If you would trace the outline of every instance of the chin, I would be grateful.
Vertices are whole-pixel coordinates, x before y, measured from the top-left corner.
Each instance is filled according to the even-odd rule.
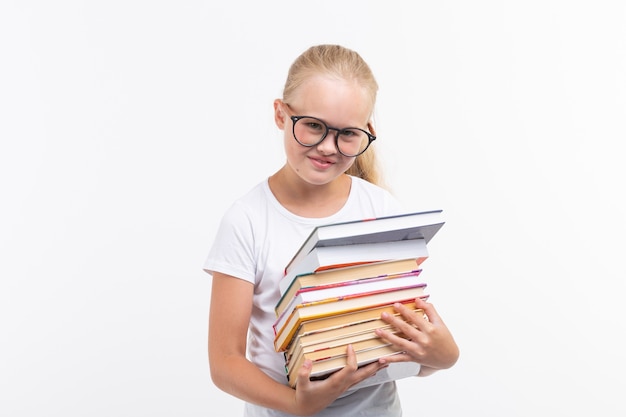
[[[300,178],[307,183],[312,185],[316,185],[320,186],[329,184],[338,178],[343,172],[332,176],[328,173],[321,174],[319,173],[314,173],[310,175],[300,175]]]

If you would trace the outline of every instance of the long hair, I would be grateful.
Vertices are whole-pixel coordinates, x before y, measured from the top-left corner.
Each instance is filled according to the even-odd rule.
[[[357,52],[339,45],[324,44],[310,47],[291,64],[283,91],[283,100],[288,103],[299,87],[310,77],[322,74],[331,75],[344,80],[355,81],[364,88],[371,103],[371,109],[375,106],[378,85],[369,66]],[[370,146],[367,151],[357,157],[355,161],[345,173],[356,176],[375,184],[382,185],[382,178],[374,146]],[[371,121],[368,127],[372,130]]]

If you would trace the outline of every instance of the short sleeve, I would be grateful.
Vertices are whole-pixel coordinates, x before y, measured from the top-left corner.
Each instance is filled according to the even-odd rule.
[[[255,281],[255,274],[254,233],[251,218],[241,204],[234,203],[222,218],[215,239],[204,264],[203,269],[208,273],[218,272],[233,276],[254,283]]]

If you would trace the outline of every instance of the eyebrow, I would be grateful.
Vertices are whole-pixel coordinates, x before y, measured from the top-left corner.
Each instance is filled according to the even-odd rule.
[[[323,122],[327,127],[336,129],[341,130],[352,128],[356,128],[365,130],[371,133],[370,128],[370,123],[368,120],[364,125],[364,127],[359,127],[359,125],[349,125],[340,128],[336,126],[330,124],[323,118],[304,113],[298,113],[293,109],[289,103],[282,101],[282,103],[286,105],[294,114],[291,116],[303,117],[307,117],[314,118]]]

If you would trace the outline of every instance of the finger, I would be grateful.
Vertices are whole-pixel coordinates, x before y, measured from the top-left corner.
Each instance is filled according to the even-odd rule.
[[[404,334],[405,338],[391,333],[391,332],[381,329],[376,329],[376,333],[381,339],[385,340],[391,344],[393,348],[399,352],[398,354],[390,356],[388,359],[389,362],[416,361],[420,361],[422,359],[425,352],[423,346],[426,341],[427,343],[427,336],[423,333],[414,328],[410,328],[413,330],[405,332],[409,334]]]
[[[358,366],[356,355],[353,348],[350,343],[346,348],[346,364],[343,368],[338,371],[334,372],[328,379],[337,383],[341,383],[341,381],[352,381],[354,378],[353,374],[359,371]],[[352,385],[352,382],[348,382],[348,386]]]
[[[393,326],[398,330],[408,335],[413,330],[423,330],[428,324],[428,320],[422,308],[418,309],[419,310],[410,309],[400,303],[394,304],[394,308],[398,313],[397,317],[387,313],[381,313],[381,318],[388,323]]]
[[[418,332],[421,325],[413,324],[418,321],[418,318],[411,316],[416,314],[409,310],[406,320],[402,315],[398,316],[394,316],[385,312],[381,314],[381,318],[388,323],[392,327],[382,327],[378,329],[382,331],[377,335],[384,335],[386,339],[388,334],[395,334],[399,333],[400,337],[413,338],[417,336],[415,332]]]
[[[388,368],[389,364],[383,361],[374,361],[374,362],[363,365],[357,368],[357,370],[352,373],[350,386],[357,384],[366,379],[370,378],[374,376],[383,369]]]
[[[356,370],[358,366],[356,353],[355,352],[353,347],[351,343],[347,346],[346,353],[346,365],[345,367],[347,370],[352,372]]]
[[[388,365],[388,364],[396,362],[406,362],[413,361],[412,357],[406,353],[402,352],[400,353],[399,353],[383,357],[383,358],[379,359],[379,363]]]
[[[301,388],[305,388],[309,385],[310,381],[310,376],[312,369],[312,362],[310,359],[306,359],[303,363],[299,370],[297,375],[296,386]]]
[[[360,380],[364,377],[369,377],[374,375],[380,370],[389,366],[384,362],[375,361],[366,365],[359,367],[355,373],[355,374]]]
[[[423,309],[428,319],[427,319],[430,323],[437,324],[442,322],[442,320],[435,308],[434,305],[421,299],[416,299],[416,307]]]
[[[418,336],[419,331],[413,327],[401,321],[402,327],[406,327],[405,331],[398,329],[400,331],[392,331],[381,328],[375,329],[376,335],[382,339],[392,344],[396,349],[403,348],[403,349],[410,345],[412,339]]]
[[[338,371],[333,373],[329,378],[329,380],[342,381],[347,377],[353,373],[358,370],[358,365],[356,353],[354,351],[353,347],[350,343],[346,349],[346,364],[343,368]],[[352,379],[352,377],[349,378]]]
[[[402,315],[405,320],[418,325],[427,323],[429,320],[426,314],[425,318],[425,309],[429,304],[424,299],[420,298],[415,298],[415,309],[412,310],[401,304],[393,307]]]

